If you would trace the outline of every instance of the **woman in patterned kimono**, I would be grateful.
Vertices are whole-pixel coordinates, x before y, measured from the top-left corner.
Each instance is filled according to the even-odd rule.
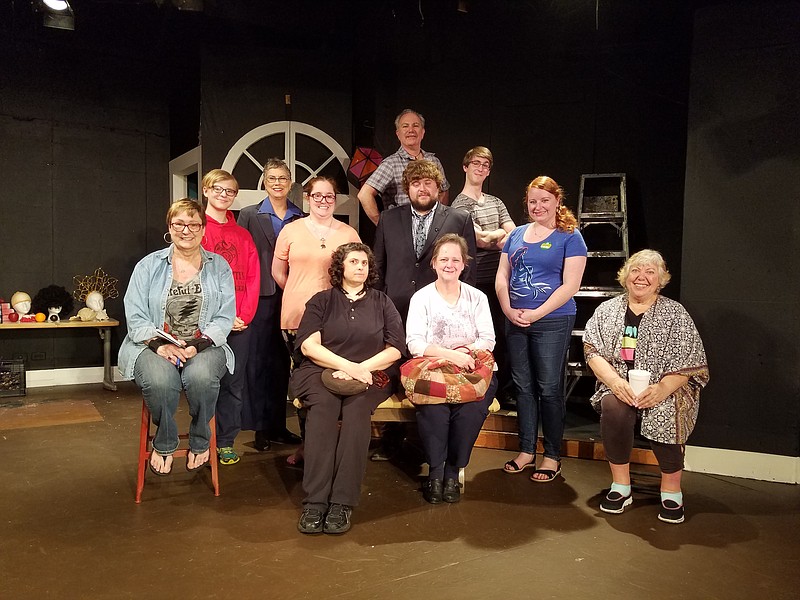
[[[670,279],[663,257],[654,250],[642,250],[629,258],[618,274],[618,280],[626,292],[602,303],[585,325],[584,348],[587,361],[598,381],[591,403],[601,415],[601,433],[613,480],[611,488],[601,501],[600,509],[606,513],[619,514],[632,503],[629,462],[637,420],[641,422],[641,434],[648,439],[661,469],[661,505],[658,518],[667,523],[681,523],[684,519],[684,506],[681,485],[686,440],[694,428],[698,412],[700,390],[708,383],[709,376],[704,347],[693,321],[681,304],[659,294]],[[650,373],[649,385],[637,396],[627,379],[629,369],[645,370]]]

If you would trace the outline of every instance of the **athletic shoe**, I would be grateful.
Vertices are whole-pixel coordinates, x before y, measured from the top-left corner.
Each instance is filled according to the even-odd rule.
[[[658,516],[658,519],[664,522],[675,524],[681,523],[685,520],[684,513],[684,505],[679,505],[674,501],[670,499],[666,499],[661,504]]]
[[[237,463],[241,460],[239,456],[232,447],[221,447],[217,449],[219,463],[223,465],[232,465]]]
[[[346,505],[338,504],[333,503],[330,507],[324,522],[324,533],[329,534],[342,534],[348,531],[351,526],[351,516],[352,508]]]
[[[324,515],[322,511],[312,508],[305,508],[302,513],[297,525],[298,531],[304,534],[318,534],[323,532],[323,525]]]
[[[624,496],[616,491],[609,491],[607,495],[600,501],[600,509],[604,512],[614,514],[620,514],[624,512],[624,509],[632,503],[632,495]]]

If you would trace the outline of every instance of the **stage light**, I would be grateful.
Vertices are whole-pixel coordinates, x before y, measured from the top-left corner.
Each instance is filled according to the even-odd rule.
[[[74,12],[70,4],[67,0],[42,0],[38,10],[42,13],[43,24],[45,27],[66,30],[75,30],[75,21]]]

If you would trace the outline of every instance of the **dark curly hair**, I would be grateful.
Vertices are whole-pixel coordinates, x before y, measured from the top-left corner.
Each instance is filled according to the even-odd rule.
[[[62,317],[67,317],[72,311],[74,307],[74,303],[71,295],[63,287],[55,285],[51,285],[39,290],[32,300],[31,307],[33,313],[42,313],[47,314],[49,308],[60,306],[62,309],[60,315]]]
[[[331,286],[335,288],[342,287],[344,271],[344,262],[349,253],[354,252],[364,252],[368,258],[368,275],[364,286],[371,287],[377,282],[378,278],[374,255],[370,247],[365,244],[358,242],[350,242],[339,246],[332,254],[332,261],[328,270]]]

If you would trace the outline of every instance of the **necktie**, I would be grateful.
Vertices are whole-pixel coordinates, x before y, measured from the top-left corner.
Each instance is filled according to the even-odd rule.
[[[414,242],[415,252],[418,259],[421,255],[426,240],[425,231],[424,224],[425,226],[425,217],[416,217],[417,222],[414,234]]]

